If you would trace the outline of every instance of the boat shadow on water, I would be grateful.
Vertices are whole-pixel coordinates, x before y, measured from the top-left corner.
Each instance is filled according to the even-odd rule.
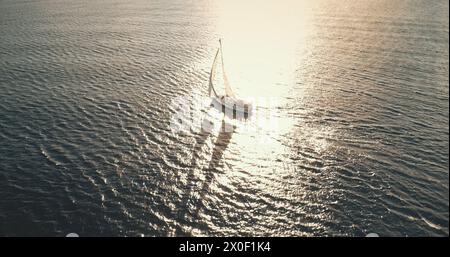
[[[183,207],[178,214],[180,221],[187,223],[188,227],[192,228],[193,227],[200,229],[203,231],[207,229],[207,225],[201,222],[200,211],[208,208],[204,201],[210,192],[210,188],[215,179],[216,174],[222,172],[221,167],[221,163],[223,155],[229,144],[236,128],[235,126],[227,122],[227,119],[233,118],[226,115],[225,114],[221,121],[221,126],[217,138],[214,142],[209,164],[203,168],[199,167],[199,161],[203,158],[201,153],[208,139],[213,136],[211,131],[202,130],[196,140],[192,155],[191,166],[192,167],[190,171],[187,175],[188,180],[186,184],[186,191],[181,202]],[[191,231],[182,231],[180,227],[177,231],[177,235],[193,236],[192,235]],[[200,168],[204,177],[203,181],[196,177],[195,171]],[[201,123],[210,123],[212,122],[205,117]]]

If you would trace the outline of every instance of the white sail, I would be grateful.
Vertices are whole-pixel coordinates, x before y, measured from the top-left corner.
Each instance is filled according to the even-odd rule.
[[[214,96],[217,97],[219,97],[218,96],[214,88],[213,83],[215,75],[217,65],[217,61],[219,54],[219,49],[218,49],[215,56],[212,66],[209,78],[209,84],[208,93],[211,98],[213,92],[214,94]]]
[[[212,96],[219,97],[219,95],[215,87],[213,86],[215,85],[217,72],[220,73],[221,71],[223,81],[220,81],[219,84],[223,84],[223,87],[222,92],[225,94],[219,94],[221,95],[225,95],[225,96],[234,98],[236,97],[229,83],[228,78],[225,71],[224,64],[222,48],[221,42],[219,39],[220,45],[221,46],[217,49],[216,53],[211,69],[209,80],[209,85],[208,92],[209,96]],[[217,71],[217,66],[219,62],[219,57],[221,60],[220,62],[222,66],[221,70]],[[220,56],[219,54],[220,51]]]
[[[222,47],[221,40],[219,40],[220,46],[221,57],[222,67],[222,71],[224,82],[226,96],[229,97],[235,98],[235,95],[233,91],[232,90],[230,85],[226,74],[224,65],[223,52]]]

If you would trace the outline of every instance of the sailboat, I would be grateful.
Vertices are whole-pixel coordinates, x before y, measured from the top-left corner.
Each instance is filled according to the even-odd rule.
[[[229,83],[225,70],[223,57],[222,44],[221,40],[219,40],[219,47],[216,52],[214,60],[212,66],[209,78],[209,87],[208,91],[209,95],[212,99],[211,105],[215,107],[221,107],[223,113],[232,112],[233,114],[238,113],[244,114],[245,116],[249,115],[252,109],[252,104],[242,99],[239,99],[233,91]],[[220,57],[222,67],[221,71],[223,80],[224,90],[224,94],[219,94],[214,85],[214,83],[217,71],[217,66],[219,62]]]

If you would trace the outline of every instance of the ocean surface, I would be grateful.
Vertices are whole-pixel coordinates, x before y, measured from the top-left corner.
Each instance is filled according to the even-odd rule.
[[[282,6],[276,1],[150,1],[100,0],[96,1],[0,0],[0,236],[64,236],[69,233],[91,236],[364,236],[370,232],[385,236],[449,236],[449,1],[443,0],[291,1]],[[235,120],[202,111],[194,115],[197,120],[210,120],[211,130],[175,130],[173,122],[182,110],[195,109],[200,98],[207,95],[209,72],[220,37],[223,41],[225,66],[235,91],[244,96],[254,97],[256,114],[245,120]]]

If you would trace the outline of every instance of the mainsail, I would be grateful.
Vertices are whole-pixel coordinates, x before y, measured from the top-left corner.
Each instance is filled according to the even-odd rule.
[[[211,70],[209,81],[209,93],[210,97],[213,92],[215,97],[219,97],[214,87],[214,82],[216,71],[219,55],[220,51],[220,55],[222,67],[221,71],[222,71],[223,80],[225,92],[225,96],[235,98],[235,94],[232,90],[227,77],[224,66],[223,54],[221,40],[219,40],[220,46],[216,53],[213,64]]]
[[[210,97],[213,95],[210,93],[214,93],[214,96],[217,97],[219,97],[218,96],[215,90],[213,85],[213,81],[215,76],[215,73],[217,65],[217,60],[219,53],[220,49],[218,49],[215,56],[212,67],[210,73],[209,81],[209,85],[208,92]]]
[[[221,57],[222,65],[222,71],[224,82],[225,88],[225,92],[227,97],[231,97],[235,98],[235,95],[230,86],[229,83],[225,70],[224,65],[223,54],[221,40],[219,40],[220,46]]]

